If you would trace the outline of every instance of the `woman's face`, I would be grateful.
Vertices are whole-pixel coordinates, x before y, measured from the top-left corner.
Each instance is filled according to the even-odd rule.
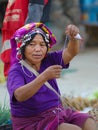
[[[45,56],[47,52],[47,47],[45,42],[43,38],[40,34],[37,34],[30,43],[30,44],[27,45],[25,49],[25,52],[24,52],[26,60],[30,63],[33,64],[37,64],[41,63],[42,60]]]

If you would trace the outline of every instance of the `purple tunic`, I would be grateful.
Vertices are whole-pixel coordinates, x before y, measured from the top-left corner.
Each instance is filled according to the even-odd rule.
[[[14,94],[13,94],[16,89],[30,82],[36,78],[36,76],[26,68],[24,66],[22,70],[21,63],[17,62],[11,68],[9,72],[7,84],[8,90],[10,95],[11,113],[13,116],[22,117],[26,117],[33,116],[39,114],[44,111],[50,109],[50,108],[58,106],[60,104],[60,100],[56,94],[51,90],[44,85],[42,86],[36,94],[29,99],[25,101],[21,102],[19,102],[15,99]],[[47,54],[47,58],[45,58],[42,62],[39,72],[40,73],[41,73],[48,67],[52,65],[57,65],[55,64],[62,65],[63,68],[68,68],[69,66],[69,64],[65,65],[63,64],[65,63],[61,62],[62,56],[62,51],[55,51],[57,52],[52,52]],[[57,83],[55,79],[53,79],[48,81],[55,90],[60,94],[60,92]]]

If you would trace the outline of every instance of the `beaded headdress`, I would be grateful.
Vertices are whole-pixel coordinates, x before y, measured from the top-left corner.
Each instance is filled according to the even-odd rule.
[[[18,29],[13,36],[10,41],[11,42],[12,50],[12,60],[15,59],[15,51],[16,53],[16,54],[19,60],[21,60],[21,54],[20,49],[23,45],[27,44],[25,43],[31,39],[31,35],[34,33],[39,33],[43,35],[45,39],[45,43],[46,42],[48,43],[48,47],[51,48],[55,43],[56,45],[56,38],[52,32],[45,24],[38,22],[36,23],[31,23],[27,24],[24,26]]]

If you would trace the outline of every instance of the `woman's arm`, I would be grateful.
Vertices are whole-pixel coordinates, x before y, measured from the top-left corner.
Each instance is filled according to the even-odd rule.
[[[61,73],[62,67],[63,66],[58,65],[54,65],[49,67],[45,70],[45,71],[38,76],[32,81],[31,82],[24,85],[20,87],[15,90],[14,95],[17,101],[21,102],[27,100],[37,93],[38,91],[43,85],[46,81],[56,78],[59,78]]]
[[[46,81],[46,78],[43,73],[41,74],[32,81],[31,82],[24,85],[16,89],[14,93],[15,98],[20,102],[27,100],[33,96],[35,93],[36,95],[36,93]]]
[[[65,64],[69,63],[74,57],[75,56],[78,54],[79,50],[79,40],[74,38],[79,32],[79,29],[74,25],[68,25],[68,26],[65,33],[67,33],[65,34],[69,37],[69,41],[67,47],[68,48],[64,48],[62,56],[63,60]]]

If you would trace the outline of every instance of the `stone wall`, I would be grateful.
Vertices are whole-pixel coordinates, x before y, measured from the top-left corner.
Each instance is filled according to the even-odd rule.
[[[98,26],[94,26],[88,25],[90,26],[84,25],[83,26],[81,19],[80,20],[81,14],[79,0],[52,0],[51,10],[50,17],[51,22],[51,26],[50,26],[51,28],[54,32],[57,38],[58,44],[61,45],[64,43],[65,37],[64,30],[68,24],[74,24],[78,26],[80,30],[80,34],[81,34],[84,40],[83,39],[83,44],[80,45],[82,51],[83,50],[84,50],[87,45],[87,47],[90,46],[98,46]]]
[[[62,45],[64,44],[65,36],[65,32],[64,34],[65,29],[68,24],[74,24],[79,27],[82,35],[85,35],[82,37],[86,36],[85,33],[84,27],[80,24],[80,15],[79,0],[53,0],[52,3],[51,7],[50,20],[51,25],[50,27],[53,31],[55,34],[57,38],[58,46],[61,47],[62,47]],[[83,47],[81,48],[84,48],[84,45],[82,45]]]

